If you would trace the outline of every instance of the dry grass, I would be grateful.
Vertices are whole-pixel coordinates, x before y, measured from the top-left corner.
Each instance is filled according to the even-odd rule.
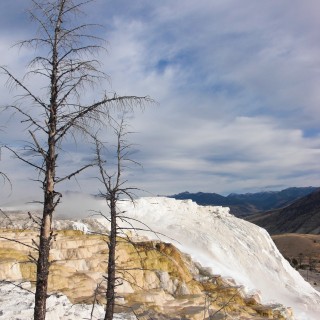
[[[305,260],[310,256],[320,261],[320,235],[306,234],[282,234],[280,235],[276,235],[272,236],[272,238],[281,253],[286,257],[293,258],[298,258],[302,254]]]
[[[288,259],[289,258],[292,262],[294,258],[298,264],[296,265],[297,269],[307,282],[308,281],[316,290],[320,291],[320,235],[306,234],[283,234],[271,236],[282,255]]]

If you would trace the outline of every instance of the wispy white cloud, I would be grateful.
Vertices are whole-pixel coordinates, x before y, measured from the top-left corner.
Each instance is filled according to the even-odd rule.
[[[158,101],[160,105],[150,106],[142,113],[138,111],[131,124],[134,131],[139,132],[131,137],[141,151],[134,155],[144,166],[143,170],[129,171],[128,176],[133,184],[157,194],[169,194],[185,190],[219,192],[224,193],[237,191],[258,190],[268,185],[283,187],[292,186],[318,185],[320,134],[319,130],[320,44],[318,31],[320,26],[320,5],[318,1],[309,0],[305,2],[286,0],[280,2],[275,0],[262,2],[245,0],[240,3],[234,0],[215,1],[167,0],[159,2],[141,0],[133,2],[125,0],[115,2],[98,0],[88,11],[89,17],[98,20],[107,27],[104,36],[109,42],[108,55],[102,57],[104,70],[111,76],[111,84],[105,83],[99,91],[86,94],[92,97],[103,92],[103,87],[121,94],[149,95]],[[5,18],[4,27],[0,32],[0,51],[4,62],[19,71],[31,52],[23,52],[16,56],[7,52],[8,38],[20,38],[10,34],[10,24],[21,26],[22,22],[16,23],[21,14],[12,10],[11,4],[6,14],[3,0],[1,15],[9,15],[11,19]],[[95,173],[91,173],[78,179],[92,192],[96,188],[94,179],[85,180]],[[19,135],[9,130],[7,137],[10,141],[19,140]],[[80,150],[81,155],[86,156],[92,152],[89,147]],[[1,87],[1,94],[9,100],[9,94]],[[28,32],[29,25],[24,25],[22,34]],[[84,157],[73,154],[80,162]],[[37,90],[38,83],[32,83],[33,88]],[[107,131],[106,140],[111,136]]]

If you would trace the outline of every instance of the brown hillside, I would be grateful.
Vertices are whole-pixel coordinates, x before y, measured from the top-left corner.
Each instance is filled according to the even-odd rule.
[[[310,256],[310,255],[320,259],[320,235],[304,234],[282,234],[280,235],[276,235],[272,236],[272,238],[279,250],[284,256],[289,257],[297,257],[301,254],[306,257]]]
[[[302,198],[290,205],[284,208],[275,210],[249,217],[247,220],[264,228],[271,234],[297,233],[304,234],[320,234],[320,190]]]
[[[320,235],[302,234],[284,234],[280,235],[276,235],[272,236],[272,238],[282,255],[288,259],[291,263],[299,272],[304,278],[307,281],[317,290],[320,291]]]

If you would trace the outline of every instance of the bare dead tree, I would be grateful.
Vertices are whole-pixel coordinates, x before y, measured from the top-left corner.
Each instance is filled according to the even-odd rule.
[[[159,248],[150,245],[134,242],[126,232],[131,231],[136,232],[140,231],[149,232],[160,239],[160,235],[172,240],[173,239],[152,229],[142,221],[129,216],[119,208],[118,202],[125,199],[134,203],[135,193],[140,189],[128,186],[128,181],[124,178],[124,174],[130,163],[134,165],[141,165],[131,158],[131,153],[133,145],[128,142],[127,137],[130,133],[128,130],[128,125],[125,118],[125,114],[121,115],[119,122],[110,116],[110,125],[113,129],[116,139],[115,152],[111,152],[111,156],[115,157],[114,163],[107,161],[102,151],[107,151],[104,143],[99,140],[96,135],[94,138],[96,149],[97,163],[99,170],[99,175],[98,179],[101,183],[103,188],[99,195],[105,200],[109,211],[106,215],[100,211],[96,213],[102,216],[110,222],[110,230],[107,243],[108,247],[108,265],[106,278],[107,284],[107,288],[105,292],[106,304],[105,320],[112,320],[117,297],[116,288],[125,281],[138,286],[133,277],[132,281],[125,279],[125,275],[133,276],[129,273],[134,270],[146,271],[147,270],[152,271],[143,266],[143,260],[140,256],[141,252],[159,250]],[[121,267],[117,265],[117,256],[116,258],[117,245],[121,242],[130,243],[134,248],[138,256],[140,257],[141,267]]]
[[[6,67],[1,67],[2,72],[7,76],[9,86],[20,91],[15,103],[5,108],[18,113],[23,117],[22,122],[27,125],[30,141],[26,149],[31,157],[19,152],[15,149],[8,147],[16,157],[36,170],[43,190],[43,211],[39,238],[34,316],[34,320],[44,320],[46,315],[46,306],[48,278],[50,264],[49,259],[50,246],[53,235],[52,230],[52,221],[54,212],[60,201],[62,195],[56,190],[56,185],[75,176],[92,165],[92,163],[86,164],[70,173],[60,176],[57,171],[59,164],[58,157],[61,152],[63,143],[66,137],[77,132],[85,133],[87,128],[104,121],[108,117],[110,109],[125,109],[143,105],[152,101],[147,97],[109,95],[105,93],[101,99],[87,104],[83,96],[86,88],[92,88],[100,81],[107,78],[106,74],[101,71],[99,62],[95,57],[96,52],[103,49],[103,40],[90,33],[90,29],[98,25],[81,23],[76,18],[83,6],[93,0],[31,0],[33,7],[29,12],[32,20],[38,25],[38,33],[34,38],[20,42],[20,46],[32,47],[36,49],[37,55],[30,61],[28,70],[22,80],[16,76]],[[39,83],[41,87],[33,91],[31,83]]]
[[[107,284],[106,297],[106,305],[105,320],[112,320],[113,318],[115,302],[116,274],[116,254],[117,238],[119,231],[118,221],[119,211],[117,207],[117,203],[121,196],[125,196],[132,199],[132,191],[137,189],[135,188],[130,188],[125,186],[126,181],[123,181],[122,176],[125,161],[133,161],[128,157],[130,145],[127,143],[125,138],[128,133],[123,116],[118,124],[114,119],[112,119],[114,132],[117,138],[116,145],[116,166],[115,170],[111,175],[105,168],[106,161],[102,155],[103,144],[95,137],[97,161],[100,174],[99,178],[105,190],[100,192],[100,196],[105,199],[110,211],[110,218],[107,219],[110,221],[110,230],[108,246],[109,251],[108,256]]]

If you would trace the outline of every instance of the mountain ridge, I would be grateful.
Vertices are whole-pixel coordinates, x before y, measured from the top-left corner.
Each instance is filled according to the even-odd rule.
[[[271,234],[295,233],[316,234],[320,234],[320,190],[318,190],[297,200],[291,204],[283,208],[277,209],[247,217],[247,220],[264,228]]]
[[[243,194],[231,193],[229,195],[225,196],[215,193],[207,193],[203,192],[191,193],[187,191],[177,194],[169,196],[167,197],[182,200],[190,199],[200,205],[223,206],[229,206],[232,214],[239,217],[244,217],[263,212],[288,206],[297,200],[319,189],[320,188],[311,186],[309,187],[292,187],[277,191],[269,191]]]

